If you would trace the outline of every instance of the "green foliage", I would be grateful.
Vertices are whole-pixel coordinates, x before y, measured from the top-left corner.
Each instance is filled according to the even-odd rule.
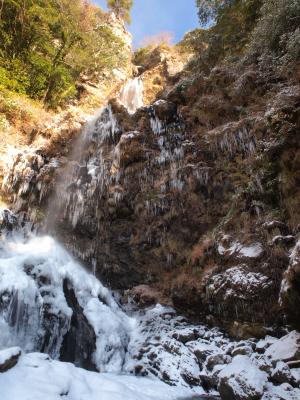
[[[222,10],[226,7],[231,6],[234,4],[234,0],[196,0],[196,4],[198,8],[198,12],[199,20],[202,26],[205,26],[214,22]]]
[[[86,75],[90,79],[99,80],[103,74],[109,75],[115,67],[124,64],[125,60],[124,51],[124,43],[116,36],[106,22],[104,13],[98,8],[83,0],[5,0],[0,10],[0,86],[16,92],[25,93],[33,98],[42,100],[49,106],[54,108],[62,105],[76,97],[76,84],[82,75]]]
[[[195,0],[198,7],[199,20],[202,27],[193,31],[188,33],[182,43],[196,54],[196,58],[191,61],[191,68],[197,68],[207,73],[219,62],[227,58],[239,56],[243,53],[245,48],[249,41],[259,15],[262,0]]]
[[[108,7],[113,11],[115,12],[118,17],[122,18],[125,22],[130,23],[131,21],[130,15],[130,11],[133,5],[133,0],[107,0]]]
[[[146,46],[148,47],[143,47],[138,49],[134,52],[133,59],[133,63],[138,66],[143,65],[147,62],[153,50],[153,46]]]
[[[300,48],[300,0],[196,0],[199,18],[202,29],[198,29],[186,35],[183,42],[187,46],[194,51],[197,57],[192,62],[194,68],[198,68],[205,72],[209,72],[218,62],[238,56],[247,55],[253,61],[263,58],[269,63],[280,58],[282,63],[287,64],[299,60]]]
[[[300,0],[264,0],[261,10],[261,15],[257,25],[254,30],[252,39],[248,53],[256,57],[268,58],[269,55],[279,59],[279,61],[285,64],[298,61],[300,58]]]

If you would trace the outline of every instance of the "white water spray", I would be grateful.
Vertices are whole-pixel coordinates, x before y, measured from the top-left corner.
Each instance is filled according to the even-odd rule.
[[[120,93],[119,99],[121,103],[125,106],[130,114],[134,114],[139,108],[143,107],[143,84],[142,80],[138,77],[135,78],[130,80],[129,80],[125,86],[123,88]]]

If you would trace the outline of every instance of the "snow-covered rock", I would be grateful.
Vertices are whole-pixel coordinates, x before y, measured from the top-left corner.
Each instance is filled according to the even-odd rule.
[[[239,355],[246,355],[250,356],[253,352],[253,351],[252,347],[245,345],[244,346],[240,345],[239,346],[235,348],[232,352],[232,355],[233,357]]]
[[[275,361],[279,361],[280,360],[284,361],[288,361],[300,359],[300,333],[294,330],[280,339],[279,339],[274,343],[267,349],[265,354],[271,358]]]
[[[207,289],[208,296],[213,297],[220,296],[225,301],[232,301],[238,299],[250,299],[268,290],[272,283],[268,277],[260,273],[253,272],[248,270],[247,266],[243,265],[239,266],[233,267],[222,273],[214,275],[210,280]]]
[[[290,384],[286,383],[283,384],[279,386],[275,386],[271,384],[267,384],[265,392],[261,400],[299,400],[300,396],[300,389],[296,388],[293,388]]]
[[[250,358],[246,356],[240,355],[233,358],[233,361],[220,372],[219,377],[220,381],[218,387],[222,400],[259,400],[263,394],[268,375],[251,362]]]
[[[288,365],[282,361],[278,361],[280,362],[277,362],[276,366],[272,373],[271,377],[273,382],[281,384],[284,383],[288,383],[292,384],[294,380],[290,369]]]
[[[264,338],[259,340],[256,345],[256,348],[255,348],[257,352],[261,353],[263,352],[274,343],[277,341],[277,338],[268,335]]]
[[[17,363],[22,351],[19,347],[14,347],[9,349],[1,350],[0,353],[0,373],[3,373],[14,367]]]
[[[176,316],[173,309],[158,305],[136,315],[138,325],[132,333],[131,339],[128,346],[128,351],[124,368],[125,372],[141,375],[155,376],[170,384],[189,387],[194,386],[198,386],[197,391],[203,392],[200,385],[200,370],[197,357],[187,344],[182,343],[180,335],[184,332],[192,332],[196,328],[192,326],[187,326],[187,322],[181,322],[181,318]]]

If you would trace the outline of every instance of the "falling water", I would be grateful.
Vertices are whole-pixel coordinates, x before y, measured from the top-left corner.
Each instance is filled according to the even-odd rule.
[[[28,232],[21,234],[18,227],[15,232],[5,237],[0,246],[0,349],[9,346],[19,345],[26,351],[43,351],[55,358],[60,358],[67,350],[65,340],[70,334],[75,335],[78,349],[83,348],[82,353],[78,359],[68,360],[82,366],[86,365],[84,344],[90,346],[82,336],[91,329],[94,351],[89,362],[101,371],[120,371],[124,362],[125,353],[129,338],[130,320],[118,307],[110,294],[95,277],[86,272],[55,240],[48,236],[37,237]],[[75,144],[68,163],[56,186],[56,193],[49,205],[46,231],[55,231],[59,221],[65,221],[75,228],[78,222],[87,216],[88,210],[96,215],[98,203],[105,194],[113,178],[111,171],[116,156],[115,149],[121,133],[110,105],[100,110],[86,125],[81,136]],[[142,80],[135,78],[127,83],[122,92],[120,98],[131,114],[142,105]],[[91,259],[93,275],[96,275],[96,259]],[[78,323],[82,324],[81,329],[86,332],[74,332],[74,328]]]
[[[142,80],[138,77],[135,78],[130,80],[129,80],[125,86],[123,88],[120,93],[119,99],[121,103],[125,106],[130,114],[134,114],[137,110],[143,106],[143,84]]]

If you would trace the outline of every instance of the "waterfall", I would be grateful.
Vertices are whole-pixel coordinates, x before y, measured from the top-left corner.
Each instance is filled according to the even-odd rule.
[[[51,236],[37,236],[28,229],[20,230],[20,224],[12,224],[16,221],[8,211],[0,218],[0,349],[12,346],[19,346],[26,352],[45,352],[55,359],[72,362],[78,366],[103,372],[120,372],[123,366],[133,321],[122,312],[109,291],[93,275],[88,272]],[[80,220],[87,217],[87,211],[90,207],[92,215],[97,208],[97,197],[101,200],[111,179],[110,169],[114,155],[115,141],[120,129],[109,105],[98,112],[86,125],[81,136],[76,143],[69,161],[56,186],[56,194],[50,202],[45,230],[55,233],[60,220],[68,224],[74,229]],[[94,275],[96,271],[96,260],[92,260]]]
[[[106,106],[97,113],[86,125],[80,138],[75,145],[71,159],[56,186],[56,196],[50,203],[48,220],[53,220],[57,223],[60,220],[71,224],[74,229],[82,218],[87,218],[87,210],[96,215],[98,204],[102,197],[106,194],[106,190],[112,178],[111,170],[113,157],[114,145],[120,135],[120,130],[113,114],[110,106]]]
[[[120,93],[119,98],[120,102],[125,106],[130,114],[134,114],[137,110],[143,106],[143,84],[142,80],[138,77],[135,78],[130,80],[129,80],[125,86],[123,88]]]

